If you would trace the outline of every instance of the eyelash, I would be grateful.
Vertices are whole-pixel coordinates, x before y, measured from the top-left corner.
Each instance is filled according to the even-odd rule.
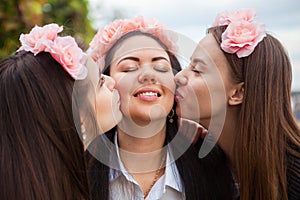
[[[125,73],[129,72],[132,72],[137,70],[137,68],[135,69],[129,69],[121,71],[123,72],[127,72]]]
[[[194,72],[200,74],[201,72],[197,70],[193,69],[191,70]]]
[[[165,73],[169,71],[168,69],[159,68],[155,68],[156,71],[160,72]]]
[[[123,72],[127,72],[125,73],[129,72],[132,72],[138,70],[138,67],[134,66],[126,68],[125,69],[121,71]]]
[[[164,73],[169,72],[169,69],[167,69],[160,67],[155,66],[154,68],[156,71]],[[126,72],[124,73],[136,71],[140,68],[138,67],[134,68],[130,68],[122,70],[122,72]]]
[[[201,74],[202,73],[199,69],[198,71],[194,65],[191,65],[191,69],[192,67],[191,71],[197,73],[197,74]]]

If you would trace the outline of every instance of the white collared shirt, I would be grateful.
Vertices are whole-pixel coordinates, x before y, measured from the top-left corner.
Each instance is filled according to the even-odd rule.
[[[120,200],[118,199],[127,200],[144,200],[144,195],[142,189],[125,168],[120,158],[118,145],[117,138],[117,134],[115,134],[115,143],[120,169],[121,170],[110,168],[109,179],[109,195],[111,200]],[[176,200],[181,200],[185,199],[185,194],[184,189],[181,178],[174,160],[171,164],[170,161],[170,157],[172,156],[170,153],[170,149],[168,149],[166,161],[167,164],[165,170],[165,174],[159,178],[155,184],[154,184],[146,198],[146,200],[155,200],[159,199]]]

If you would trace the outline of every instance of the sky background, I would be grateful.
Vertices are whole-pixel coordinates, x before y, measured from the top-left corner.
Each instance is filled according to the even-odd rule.
[[[96,29],[107,24],[109,19],[116,14],[120,14],[128,18],[134,17],[140,15],[150,18],[156,18],[173,30],[185,36],[198,43],[200,39],[204,37],[208,27],[210,27],[218,13],[224,11],[233,11],[242,8],[255,8],[257,12],[256,20],[265,23],[267,31],[279,39],[283,44],[287,50],[291,59],[293,67],[293,76],[292,91],[300,91],[300,4],[300,0],[137,0],[109,0],[104,1],[94,0],[89,0],[89,4],[90,16]]]

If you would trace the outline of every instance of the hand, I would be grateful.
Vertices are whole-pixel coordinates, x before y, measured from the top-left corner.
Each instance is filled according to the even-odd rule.
[[[203,138],[208,134],[208,130],[198,123],[194,121],[187,119],[183,118],[179,118],[178,121],[178,132],[185,136],[191,143],[196,143],[199,138],[199,137]]]

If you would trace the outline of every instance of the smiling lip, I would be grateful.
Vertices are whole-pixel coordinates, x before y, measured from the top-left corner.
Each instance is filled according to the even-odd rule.
[[[134,95],[134,97],[136,97],[141,100],[146,101],[154,101],[158,99],[161,95],[159,91],[155,89],[149,88],[141,88],[143,89],[139,89]]]

